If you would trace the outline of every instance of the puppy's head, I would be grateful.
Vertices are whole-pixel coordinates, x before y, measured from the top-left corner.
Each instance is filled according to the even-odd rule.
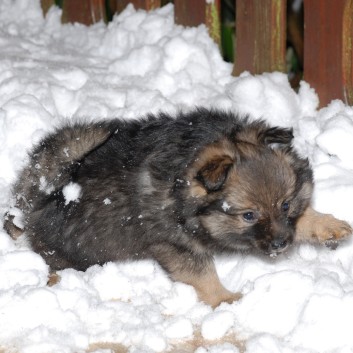
[[[285,250],[292,242],[294,237],[296,221],[309,204],[312,192],[312,173],[307,160],[300,158],[290,147],[292,136],[290,129],[268,128],[264,123],[250,124],[231,136],[204,147],[198,154],[192,166],[188,168],[186,177],[188,186],[184,190],[184,204],[183,209],[186,228],[196,236],[200,234],[205,246],[221,250],[258,249],[267,254],[276,254]]]

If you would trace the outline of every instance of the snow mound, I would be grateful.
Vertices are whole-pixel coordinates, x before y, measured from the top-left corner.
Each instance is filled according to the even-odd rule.
[[[169,5],[151,12],[137,11],[130,6],[109,24],[99,23],[88,27],[80,24],[60,24],[61,11],[53,6],[44,19],[39,0],[5,0],[0,3],[0,206],[3,216],[11,204],[11,185],[27,160],[27,152],[46,134],[67,121],[86,119],[94,120],[121,117],[135,119],[149,112],[167,111],[173,113],[199,106],[223,108],[256,118],[263,118],[271,124],[293,128],[297,152],[309,158],[314,169],[316,185],[313,204],[320,211],[329,213],[353,223],[353,214],[350,202],[353,198],[353,110],[338,100],[318,111],[318,97],[306,82],[302,82],[298,93],[292,90],[285,74],[269,73],[257,76],[244,73],[238,77],[231,77],[232,66],[222,60],[217,47],[209,37],[205,27],[184,28],[173,23],[173,7]],[[2,228],[0,234],[0,347],[22,353],[70,353],[87,351],[91,345],[106,342],[124,345],[132,352],[161,352],[170,349],[174,343],[191,340],[199,333],[208,343],[201,343],[195,352],[222,352],[237,353],[241,350],[236,343],[222,343],[222,337],[234,335],[242,341],[247,352],[347,352],[353,345],[353,273],[352,240],[348,240],[335,251],[312,245],[298,245],[286,254],[274,259],[238,254],[217,257],[216,265],[222,281],[227,288],[245,294],[241,301],[231,304],[223,304],[215,310],[198,301],[194,288],[181,283],[173,283],[155,262],[145,261],[91,267],[84,273],[68,269],[60,272],[61,282],[47,287],[48,268],[42,259],[23,243],[15,243]],[[79,202],[80,188],[76,183],[66,187],[65,198],[67,202]],[[101,207],[109,207],[110,200],[105,198]],[[41,186],[44,191],[49,187],[43,179]],[[103,347],[95,352],[111,351]]]

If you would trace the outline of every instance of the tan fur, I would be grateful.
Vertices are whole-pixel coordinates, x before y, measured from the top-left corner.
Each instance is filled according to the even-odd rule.
[[[4,228],[11,237],[15,240],[16,240],[23,234],[23,230],[16,226],[13,221],[14,217],[14,216],[7,215],[4,224]]]
[[[198,348],[203,347],[207,348],[218,344],[230,343],[231,344],[238,348],[240,353],[245,353],[245,342],[237,338],[236,334],[230,333],[226,335],[219,339],[213,340],[208,340],[202,337],[200,330],[196,331],[191,339],[183,340],[173,340],[170,342],[170,346],[167,351],[170,353],[191,353],[195,352]],[[98,342],[90,345],[88,350],[85,352],[94,352],[98,350],[110,350],[115,353],[124,353],[129,351],[129,348],[120,344],[115,343],[103,342]]]
[[[61,278],[57,273],[53,272],[49,274],[47,284],[49,287],[53,286],[60,282]]]
[[[326,243],[324,242],[334,240],[339,240],[346,237],[352,233],[352,229],[348,223],[344,221],[339,220],[329,214],[323,214],[316,211],[310,207],[308,207],[303,214],[299,219],[297,223],[296,232],[296,241],[304,241]]]
[[[202,333],[198,331],[194,333],[194,337],[190,340],[184,342],[180,342],[173,344],[172,342],[172,347],[168,352],[175,353],[192,353],[196,351],[200,347],[205,347],[207,351],[209,346],[220,344],[229,343],[233,345],[238,348],[240,353],[244,353],[246,351],[245,346],[245,342],[237,338],[236,334],[230,333],[226,335],[220,339],[214,340],[208,340],[202,337]]]
[[[191,197],[199,198],[203,197],[207,195],[207,191],[198,181],[194,180],[193,181],[189,183],[191,183],[190,194]]]
[[[215,308],[222,302],[226,302],[231,303],[238,300],[242,298],[242,293],[235,293],[231,292],[225,288],[221,283],[217,274],[214,264],[210,263],[201,273],[195,273],[188,271],[182,271],[174,272],[172,276],[173,280],[182,282],[191,285],[195,288],[197,293],[200,300],[210,305]]]
[[[207,195],[207,191],[204,185],[197,181],[196,178],[198,174],[213,183],[217,183],[218,179],[223,176],[225,171],[229,166],[233,165],[236,158],[234,148],[227,140],[222,140],[218,142],[207,146],[198,154],[197,158],[188,170],[186,177],[191,186],[190,191],[190,195],[193,197],[203,197]]]
[[[128,347],[122,345],[117,343],[100,342],[96,343],[90,344],[89,349],[85,352],[89,353],[91,352],[93,353],[99,350],[99,351],[103,351],[107,350],[108,352],[121,353],[126,353],[129,351]]]
[[[193,168],[189,170],[189,174],[195,174],[195,171],[198,171],[203,168],[213,160],[226,158],[234,161],[235,157],[235,153],[234,148],[230,142],[224,139],[218,142],[211,144],[207,146],[199,153],[197,158],[194,163]]]

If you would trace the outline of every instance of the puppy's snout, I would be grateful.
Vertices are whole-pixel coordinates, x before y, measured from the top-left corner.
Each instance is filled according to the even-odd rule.
[[[288,245],[288,241],[282,238],[276,238],[278,239],[274,239],[271,243],[271,249],[274,251],[280,251],[284,250],[287,246]]]

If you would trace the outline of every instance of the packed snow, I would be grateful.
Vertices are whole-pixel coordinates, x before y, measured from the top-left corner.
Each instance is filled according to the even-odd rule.
[[[43,18],[39,0],[1,0],[0,5],[0,210],[3,216],[11,205],[11,186],[27,159],[27,152],[46,134],[67,121],[87,119],[92,120],[120,117],[136,119],[150,112],[168,111],[173,114],[199,106],[227,109],[267,120],[271,124],[294,128],[295,146],[300,154],[309,158],[314,169],[316,183],[313,204],[318,211],[330,213],[353,224],[353,109],[340,101],[334,101],[323,109],[318,110],[318,96],[306,82],[302,82],[298,93],[291,89],[285,74],[275,72],[256,76],[244,73],[238,77],[231,77],[232,66],[222,60],[217,47],[210,38],[205,27],[185,28],[174,24],[172,4],[152,12],[136,11],[130,6],[108,24],[100,23],[87,27],[80,24],[60,24],[60,9],[53,7]],[[237,254],[217,257],[215,265],[226,288],[245,294],[240,301],[232,304],[221,304],[216,310],[198,301],[194,288],[184,284],[171,282],[155,261],[143,261],[90,267],[85,273],[69,269],[60,272],[61,281],[53,286],[47,286],[48,268],[40,256],[31,251],[25,243],[11,239],[2,227],[3,217],[0,226],[0,346],[5,352],[42,353],[113,352],[108,348],[99,348],[103,342],[125,346],[129,352],[161,352],[174,349],[176,345],[197,339],[196,352],[303,353],[353,352],[353,244],[350,238],[333,251],[324,247],[305,244],[293,246],[290,251],[274,259],[260,256]],[[80,185],[69,185],[66,198],[79,201]],[[44,179],[40,184],[45,191],[49,187]],[[107,198],[101,207],[110,203]]]

